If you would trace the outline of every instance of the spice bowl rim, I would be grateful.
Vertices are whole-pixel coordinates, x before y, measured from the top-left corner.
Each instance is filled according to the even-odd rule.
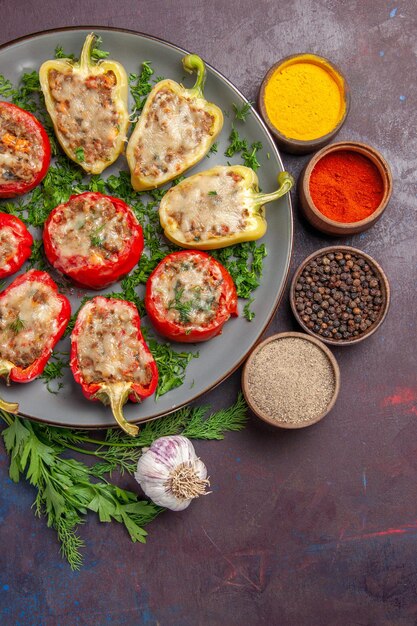
[[[246,401],[249,407],[256,416],[263,421],[275,427],[290,430],[298,430],[315,424],[322,420],[333,408],[337,400],[340,389],[340,369],[337,360],[328,347],[319,339],[315,336],[308,335],[302,332],[290,331],[275,334],[268,337],[257,345],[252,351],[243,368],[241,380],[242,390]],[[322,350],[328,359],[332,367],[334,378],[334,391],[331,399],[323,412],[308,421],[298,422],[286,422],[275,419],[260,409],[253,401],[249,390],[248,377],[249,364],[262,348],[273,341],[289,338],[292,337],[298,338],[312,343]]]
[[[300,264],[295,271],[290,285],[289,298],[292,311],[298,323],[304,331],[313,337],[318,339],[324,343],[336,347],[343,347],[357,344],[374,334],[380,327],[386,318],[390,305],[390,287],[388,279],[380,264],[372,257],[368,254],[357,248],[351,246],[337,245],[332,245],[320,249],[307,256]],[[351,253],[361,256],[367,261],[376,272],[381,281],[381,287],[383,302],[380,317],[365,331],[360,335],[352,339],[330,339],[317,334],[305,324],[296,308],[295,297],[295,286],[298,279],[307,264],[319,256],[325,255],[329,253],[335,253],[340,251]]]
[[[371,145],[361,142],[345,140],[327,145],[313,155],[303,170],[299,179],[298,190],[301,207],[304,215],[311,225],[326,234],[340,236],[354,234],[365,231],[378,221],[386,209],[391,198],[393,187],[393,181],[390,166],[381,153]],[[319,211],[313,201],[310,191],[310,178],[313,171],[321,159],[328,154],[344,150],[359,153],[368,158],[377,168],[382,180],[384,192],[380,203],[373,213],[361,220],[353,222],[340,222],[329,218]]]
[[[257,102],[259,111],[262,118],[281,149],[285,152],[293,154],[309,154],[327,145],[337,134],[341,129],[345,122],[349,112],[351,103],[350,88],[345,75],[338,66],[327,58],[310,52],[302,52],[283,57],[275,63],[268,69],[263,78],[259,89]],[[343,85],[343,97],[345,104],[345,110],[343,115],[334,128],[329,132],[322,136],[312,140],[301,140],[288,137],[280,132],[269,117],[266,109],[265,100],[265,89],[271,77],[278,68],[285,63],[293,59],[307,57],[316,59],[323,65],[327,66],[342,79]]]

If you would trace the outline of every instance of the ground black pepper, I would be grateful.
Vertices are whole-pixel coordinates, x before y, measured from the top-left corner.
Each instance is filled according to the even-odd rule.
[[[336,386],[333,365],[324,351],[310,340],[298,337],[281,337],[267,343],[247,362],[247,391],[255,408],[274,421],[289,423],[299,423],[308,422],[325,412],[334,395]]]
[[[296,310],[306,327],[321,337],[336,340],[353,340],[367,331],[380,317],[384,300],[380,279],[375,269],[361,256],[352,252],[341,251],[317,256],[307,264],[295,284],[293,296]]]

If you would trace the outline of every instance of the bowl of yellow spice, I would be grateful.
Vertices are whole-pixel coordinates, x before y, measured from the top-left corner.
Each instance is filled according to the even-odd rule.
[[[258,104],[263,119],[282,150],[294,154],[306,154],[321,148],[333,139],[341,128],[347,116],[350,105],[350,96],[348,84],[341,71],[327,59],[313,54],[305,53],[286,57],[272,66],[264,77],[259,93]]]

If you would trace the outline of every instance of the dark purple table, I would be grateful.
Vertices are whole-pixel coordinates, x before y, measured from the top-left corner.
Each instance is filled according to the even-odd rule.
[[[352,108],[339,138],[368,142],[382,152],[392,167],[395,184],[393,197],[383,219],[365,234],[337,241],[362,248],[382,263],[392,286],[392,305],[384,326],[369,340],[352,348],[333,350],[341,366],[342,390],[334,411],[321,424],[299,432],[275,432],[252,418],[247,429],[221,441],[195,444],[210,471],[214,493],[191,506],[185,514],[164,514],[150,525],[147,545],[132,544],[118,524],[100,524],[92,516],[80,531],[87,544],[84,569],[74,574],[59,556],[55,534],[29,511],[35,494],[28,484],[13,485],[8,478],[8,462],[2,446],[0,458],[0,536],[0,624],[62,626],[115,624],[244,626],[263,624],[285,626],[411,625],[417,623],[417,494],[416,281],[416,98],[415,47],[417,8],[413,2],[361,2],[234,0],[228,2],[107,0],[64,3],[49,0],[2,0],[0,43],[42,29],[88,23],[134,29],[166,39],[201,55],[253,100],[266,69],[280,57],[306,50],[328,56],[346,72],[352,91]],[[295,204],[295,242],[292,268],[313,251],[330,241],[305,225]],[[232,403],[241,384],[238,373],[203,399],[215,408]],[[290,313],[287,292],[268,333],[297,329]],[[286,168],[297,175],[308,158],[283,156]]]

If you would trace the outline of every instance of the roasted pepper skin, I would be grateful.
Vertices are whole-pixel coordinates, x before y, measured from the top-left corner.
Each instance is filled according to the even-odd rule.
[[[71,308],[69,300],[63,295],[59,293],[57,285],[47,273],[39,270],[30,270],[15,279],[4,291],[0,293],[0,303],[14,289],[27,282],[42,283],[50,288],[51,291],[60,302],[61,306],[57,320],[57,327],[55,333],[47,346],[45,346],[41,356],[32,362],[28,367],[24,368],[16,366],[11,362],[0,357],[0,376],[5,377],[8,385],[11,381],[21,383],[27,383],[32,381],[42,373],[51,355],[52,351],[56,344],[62,336],[67,326],[71,316]],[[18,413],[18,404],[6,402],[0,399],[0,408],[14,413]]]
[[[250,168],[238,165],[231,166],[218,166],[186,178],[167,192],[162,199],[159,209],[160,222],[166,237],[179,247],[190,249],[209,250],[221,248],[243,242],[260,239],[265,234],[267,227],[265,216],[265,204],[273,201],[286,194],[291,188],[294,182],[292,176],[286,172],[281,172],[278,176],[279,187],[277,191],[267,194],[259,193],[258,178],[255,172]],[[242,208],[247,209],[248,213],[246,220],[246,225],[243,229],[236,232],[223,235],[213,235],[206,239],[197,238],[186,240],[177,222],[169,213],[170,204],[177,194],[181,195],[184,191],[182,212],[186,213],[186,191],[194,187],[198,188],[202,177],[221,177],[230,176],[237,181],[242,201]],[[207,198],[207,203],[213,200],[208,193]],[[227,214],[227,200],[224,204],[224,210]],[[219,196],[215,193],[216,198],[221,199],[221,195]]]
[[[158,382],[158,369],[153,357],[149,364],[151,371],[151,379],[149,385],[145,387],[137,383],[124,381],[118,382],[87,383],[84,379],[78,362],[78,341],[84,330],[83,309],[94,306],[96,302],[108,307],[114,302],[121,303],[132,310],[138,339],[147,355],[152,355],[144,339],[140,329],[140,318],[136,307],[132,302],[116,300],[102,296],[96,296],[80,309],[71,337],[70,367],[76,382],[80,384],[84,396],[91,401],[101,401],[105,404],[110,404],[114,417],[123,430],[134,437],[139,431],[138,427],[125,421],[122,411],[122,407],[128,399],[133,402],[139,402],[155,392]]]
[[[205,252],[193,250],[173,252],[163,259],[153,271],[146,284],[145,307],[152,324],[159,334],[175,342],[188,343],[193,343],[206,341],[222,333],[223,326],[229,318],[238,316],[237,299],[237,292],[232,278],[224,266]],[[216,275],[219,271],[223,279],[222,286],[222,291],[218,309],[213,320],[199,328],[171,321],[165,317],[157,305],[158,301],[158,295],[154,289],[154,281],[165,269],[167,263],[182,261],[187,262],[191,259],[198,264],[208,260]]]
[[[3,264],[0,268],[0,280],[7,277],[18,271],[23,264],[29,257],[31,253],[31,247],[33,243],[33,237],[23,222],[16,216],[4,213],[0,213],[0,233],[3,228],[7,228],[12,230],[18,242],[17,249],[13,255],[7,259],[3,260]]]
[[[0,102],[0,120],[2,116],[2,111],[7,111],[9,115],[15,118],[18,123],[25,127],[26,131],[30,134],[37,134],[40,138],[43,151],[41,162],[41,167],[32,180],[27,182],[23,181],[19,182],[12,181],[9,183],[4,183],[0,184],[0,198],[12,198],[27,193],[37,186],[45,177],[49,167],[51,156],[51,148],[48,136],[44,128],[34,115],[18,106],[8,102]]]
[[[144,243],[142,227],[136,219],[131,208],[122,200],[96,192],[86,192],[71,196],[67,203],[57,206],[49,215],[44,227],[43,238],[45,254],[50,264],[56,269],[73,280],[77,285],[98,290],[102,289],[118,280],[132,270],[138,262],[143,251]],[[85,261],[84,265],[76,264],[77,257],[63,261],[59,254],[59,250],[51,237],[50,229],[55,220],[60,220],[60,214],[63,208],[76,198],[84,198],[96,202],[104,198],[110,201],[119,213],[123,215],[132,234],[118,255],[117,261],[105,260],[99,263]],[[74,267],[68,267],[72,262]]]
[[[43,63],[39,71],[39,77],[42,91],[44,95],[46,107],[51,118],[57,138],[62,148],[69,158],[78,164],[89,174],[99,174],[116,160],[123,151],[129,123],[128,100],[128,78],[124,67],[118,62],[106,59],[95,62],[91,57],[91,53],[96,36],[92,33],[87,36],[84,44],[79,62],[68,59],[49,60]],[[112,71],[116,77],[116,84],[113,90],[113,97],[119,116],[119,131],[110,160],[98,160],[90,164],[79,160],[75,152],[67,147],[57,124],[54,102],[50,90],[48,79],[48,74],[52,69],[64,74],[73,73],[78,74],[84,81],[87,77],[102,75]]]
[[[203,92],[206,75],[205,65],[201,58],[196,55],[187,55],[182,59],[184,69],[190,73],[197,70],[197,79],[193,88],[187,89],[178,83],[170,79],[166,79],[158,82],[149,94],[141,115],[129,140],[126,152],[126,156],[131,174],[131,184],[136,191],[142,191],[156,188],[176,178],[199,162],[208,152],[222,130],[223,124],[223,114],[221,109],[216,105],[207,101],[204,97]],[[136,165],[135,148],[146,124],[152,104],[157,94],[165,89],[180,97],[188,100],[199,109],[206,111],[214,118],[209,137],[204,139],[198,149],[190,154],[185,154],[183,164],[172,174],[162,174],[158,176],[146,176],[135,172]]]

